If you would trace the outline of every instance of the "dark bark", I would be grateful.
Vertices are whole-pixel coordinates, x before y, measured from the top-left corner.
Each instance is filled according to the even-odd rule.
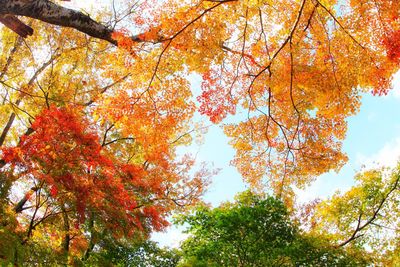
[[[25,204],[28,201],[28,197],[26,196],[24,196],[16,205],[14,208],[14,210],[17,214],[18,213],[22,212]]]
[[[24,38],[33,34],[33,30],[32,28],[21,21],[16,17],[12,15],[7,15],[1,15],[0,18],[0,22],[15,32],[19,35]]]
[[[12,48],[8,57],[6,63],[1,71],[0,76],[0,80],[2,80],[5,74],[6,74],[14,59],[14,55],[17,54],[17,53],[23,42],[23,38],[19,37],[20,38],[17,38],[13,48]]]
[[[8,15],[24,16],[43,21],[52,24],[65,27],[70,27],[96,38],[105,40],[115,45],[118,43],[112,38],[113,29],[110,28],[92,19],[87,15],[79,11],[69,9],[48,0],[0,0],[0,15],[4,16]],[[130,38],[134,41],[142,41],[137,36],[133,36]],[[27,34],[25,36],[30,33],[26,28]]]
[[[94,228],[94,215],[95,214],[91,213],[89,218],[88,229],[88,230],[90,234],[90,239],[88,247],[83,256],[82,260],[85,261],[89,258],[90,254],[94,248],[95,245],[94,238],[96,234]]]
[[[8,121],[2,132],[0,136],[0,148],[3,145],[7,135],[15,119],[16,115],[14,112],[10,115],[10,116]],[[15,104],[17,107],[20,104],[21,100],[19,98]]]
[[[68,258],[69,249],[70,245],[71,237],[69,231],[70,233],[70,228],[68,215],[64,206],[62,206],[62,214],[64,226],[64,230],[65,234],[62,243],[62,247],[63,251],[67,258]]]

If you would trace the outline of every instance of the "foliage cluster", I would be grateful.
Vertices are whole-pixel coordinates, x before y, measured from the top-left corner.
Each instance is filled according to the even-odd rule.
[[[302,208],[295,219],[289,217],[286,207],[295,214],[294,189],[307,186],[320,174],[341,168],[348,158],[341,149],[347,127],[346,119],[358,112],[362,93],[369,91],[376,95],[385,95],[390,89],[392,75],[400,69],[400,0],[233,0],[149,1],[125,0],[120,3],[112,2],[112,9],[95,11],[92,15],[65,7],[66,3],[48,0],[0,0],[0,50],[0,127],[0,263],[19,265],[113,264],[164,265],[172,264],[258,266],[263,265],[359,265],[367,261],[383,265],[398,264],[399,170],[372,170],[356,176],[357,183],[350,191],[336,194],[328,200],[315,202]],[[161,231],[168,226],[167,217],[195,206],[216,171],[198,163],[193,155],[182,155],[181,149],[201,137],[207,127],[195,122],[195,112],[222,126],[236,152],[232,163],[252,188],[271,191],[275,197],[260,197],[248,192],[238,197],[237,201],[212,210],[204,207],[180,220],[190,225],[188,232],[192,234],[178,254],[159,248],[147,240],[153,231]],[[190,86],[193,74],[202,78],[199,93]],[[360,257],[358,253],[368,246],[372,251],[370,258]],[[226,117],[238,115],[243,120],[225,124]]]

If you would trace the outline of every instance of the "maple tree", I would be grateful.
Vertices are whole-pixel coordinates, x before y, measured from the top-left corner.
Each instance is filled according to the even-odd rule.
[[[279,193],[291,194],[291,184],[301,187],[310,182],[315,176],[332,169],[339,169],[347,159],[341,150],[341,141],[345,136],[347,116],[357,113],[360,102],[360,92],[371,89],[375,94],[386,94],[390,87],[391,76],[398,68],[398,2],[358,0],[341,2],[312,0],[271,2],[267,1],[194,1],[186,3],[179,1],[132,3],[127,8],[128,14],[115,13],[114,23],[109,26],[97,22],[81,12],[68,9],[50,1],[22,1],[10,0],[5,2],[3,13],[26,16],[58,25],[72,27],[97,38],[103,39],[126,49],[133,58],[126,63],[138,79],[142,79],[142,96],[156,97],[159,87],[167,87],[166,83],[186,83],[185,73],[197,73],[203,76],[202,92],[198,99],[200,104],[199,111],[217,123],[238,109],[248,113],[243,122],[225,126],[225,131],[237,153],[234,163],[247,181],[255,185],[261,184],[266,172],[270,175],[269,183]],[[129,17],[131,9],[140,10],[141,15],[133,15],[129,27],[140,33],[129,36],[129,30],[118,30],[117,24],[123,20],[117,15]],[[144,73],[134,73],[144,67],[152,71]],[[45,8],[53,12],[38,12]]]
[[[196,203],[213,172],[201,167],[192,168],[195,162],[193,156],[177,154],[177,147],[190,143],[192,127],[186,119],[194,112],[193,103],[175,99],[176,103],[171,103],[179,87],[167,90],[158,98],[167,100],[154,109],[154,99],[143,97],[132,103],[127,95],[136,82],[129,70],[115,58],[115,65],[110,59],[116,54],[108,45],[75,33],[67,28],[59,29],[40,23],[32,22],[31,27],[43,34],[24,41],[6,29],[2,29],[2,48],[7,52],[2,54],[1,90],[3,99],[1,123],[5,125],[1,134],[1,186],[2,190],[1,223],[2,238],[10,241],[6,251],[0,252],[6,263],[33,263],[44,257],[55,264],[88,259],[94,247],[107,238],[130,240],[147,238],[152,231],[163,230],[168,223],[165,218],[172,212]],[[133,97],[142,92],[130,92]],[[179,97],[186,97],[190,91],[186,95],[182,92]],[[81,55],[86,55],[84,62]]]
[[[331,1],[314,0],[278,1],[262,0],[127,1],[114,5],[112,9],[94,13],[92,18],[85,13],[64,7],[65,3],[46,0],[0,0],[0,22],[20,35],[1,28],[0,82],[2,101],[0,122],[3,128],[0,137],[2,156],[0,160],[3,225],[21,244],[41,247],[51,238],[50,247],[58,248],[61,254],[82,259],[88,258],[97,241],[104,237],[128,238],[162,229],[166,224],[165,217],[175,209],[194,204],[201,194],[212,171],[203,168],[194,174],[191,168],[196,161],[188,156],[179,157],[178,147],[189,144],[198,128],[191,121],[196,110],[218,125],[236,114],[241,122],[222,124],[236,152],[233,162],[248,183],[260,188],[266,185],[290,202],[294,187],[304,187],[318,175],[330,170],[338,170],[348,160],[341,148],[346,131],[346,118],[359,110],[361,92],[369,91],[381,96],[389,91],[391,75],[399,69],[400,28],[399,21],[400,3],[396,0],[365,0]],[[202,76],[201,92],[196,95],[190,85],[191,73]],[[22,253],[17,245],[11,254]],[[25,194],[14,194],[16,187]]]

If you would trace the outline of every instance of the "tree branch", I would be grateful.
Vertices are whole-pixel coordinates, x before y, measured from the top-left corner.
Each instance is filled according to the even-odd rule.
[[[106,26],[92,19],[87,15],[79,11],[63,7],[48,0],[0,0],[0,15],[7,15],[5,14],[24,16],[43,21],[52,24],[60,26],[73,28],[93,37],[107,41],[117,46],[117,41],[112,38],[112,34],[114,31]],[[132,36],[131,39],[138,42],[142,40],[137,36]]]
[[[352,236],[346,240],[337,245],[337,247],[342,247],[361,236],[363,235],[356,235],[369,225],[373,224],[382,208],[389,198],[392,193],[398,188],[400,181],[400,174],[397,174],[396,180],[395,181],[393,185],[389,190],[383,197],[379,203],[378,207],[374,210],[372,215],[365,223],[361,225],[361,223],[362,211],[359,216],[357,225],[353,232]]]

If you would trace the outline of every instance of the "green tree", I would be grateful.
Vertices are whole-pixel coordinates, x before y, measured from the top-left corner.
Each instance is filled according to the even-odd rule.
[[[399,192],[400,186],[400,164],[392,168],[379,168],[366,170],[355,175],[355,185],[345,192],[336,192],[333,196],[326,200],[320,202],[310,211],[308,225],[310,226],[310,230],[316,233],[324,233],[329,236],[331,241],[338,247],[357,246],[365,246],[369,247],[373,256],[374,262],[377,266],[398,266],[400,232],[399,208],[400,198]]]
[[[189,224],[187,231],[191,235],[182,245],[184,256],[180,266],[366,266],[367,260],[353,251],[347,251],[330,246],[329,242],[322,236],[311,236],[301,232],[291,219],[285,206],[281,201],[271,196],[263,197],[247,191],[238,195],[234,203],[226,203],[219,207],[214,209],[203,207],[198,208],[193,215],[187,215],[180,218],[178,222]]]
[[[101,251],[92,254],[86,263],[89,265],[100,266],[121,266],[142,267],[146,267],[150,266],[155,267],[176,267],[180,259],[180,253],[177,249],[161,248],[156,242],[147,240],[143,242],[139,242],[135,244],[130,243],[123,244],[112,239],[103,240]]]

